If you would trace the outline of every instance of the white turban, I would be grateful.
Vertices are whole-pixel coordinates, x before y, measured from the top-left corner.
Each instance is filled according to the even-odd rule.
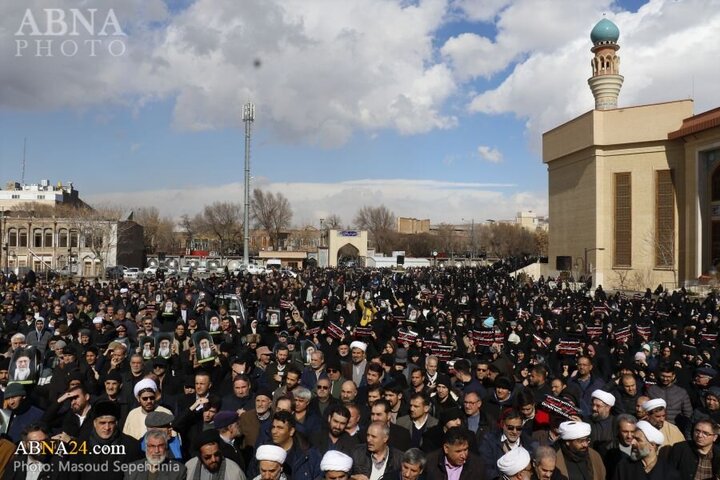
[[[634,356],[634,360],[637,361],[641,361],[645,362],[647,359],[647,357],[645,353],[643,352],[637,352]]]
[[[641,430],[649,442],[653,443],[661,447],[665,442],[664,434],[654,427],[647,421],[642,420],[637,423],[637,427]]]
[[[135,386],[133,391],[136,398],[142,390],[149,389],[153,390],[153,392],[157,392],[157,386],[155,382],[151,379],[143,379],[138,382]]]
[[[367,348],[367,344],[363,342],[359,341],[354,341],[350,344],[350,348],[353,349],[358,348],[365,352]]]
[[[128,293],[128,288],[124,288],[124,287],[120,289],[120,292],[121,294]]]
[[[320,469],[324,472],[333,471],[339,471],[348,473],[352,470],[353,464],[353,459],[349,456],[341,452],[333,450],[329,450],[322,458],[320,465]]]
[[[258,447],[256,451],[256,457],[257,461],[270,461],[282,464],[284,463],[287,456],[287,452],[281,447],[274,445],[263,445]]]
[[[658,408],[666,408],[667,406],[666,401],[660,398],[658,398],[649,400],[642,404],[642,408],[647,412],[650,412]]]
[[[588,437],[591,433],[591,426],[585,422],[568,421],[560,424],[558,430],[562,440],[574,440]]]
[[[103,317],[95,317],[92,322],[94,324],[102,324],[103,322]]]
[[[524,470],[530,464],[531,460],[529,452],[522,447],[517,447],[500,457],[497,461],[497,466],[501,473],[509,477],[511,477]]]
[[[591,397],[598,399],[607,405],[611,407],[615,406],[615,398],[612,394],[602,390],[598,389],[592,392]]]

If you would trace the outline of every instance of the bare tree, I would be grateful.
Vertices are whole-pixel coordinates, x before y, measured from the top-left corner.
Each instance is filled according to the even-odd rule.
[[[332,214],[324,221],[324,225],[327,230],[336,229],[342,229],[342,220],[340,216],[336,214]]]
[[[99,263],[99,275],[104,278],[105,274],[105,267],[113,252],[116,262],[121,263],[128,263],[127,259],[138,257],[133,247],[143,240],[142,227],[134,221],[132,214],[125,213],[121,207],[105,205],[92,208],[70,209],[65,211],[71,229],[76,230],[80,235],[79,254],[83,251],[90,252]],[[139,263],[131,261],[130,263]]]
[[[395,216],[386,206],[382,205],[377,207],[363,206],[356,215],[354,221],[355,225],[360,229],[367,230],[371,239],[374,243],[376,248],[379,252],[388,253],[388,248],[392,240],[394,231],[396,227]]]
[[[203,210],[201,227],[203,231],[217,240],[219,245],[218,250],[222,258],[233,246],[237,246],[242,241],[243,221],[243,212],[242,207],[239,203],[225,202],[215,202],[210,205],[206,205]]]
[[[144,244],[146,253],[152,253],[173,251],[178,247],[173,234],[174,230],[175,222],[168,217],[161,217],[156,207],[143,207],[135,211],[134,220],[144,227]]]
[[[251,213],[257,227],[264,229],[268,234],[274,249],[277,250],[279,245],[279,239],[281,231],[289,227],[292,219],[292,210],[289,202],[285,196],[281,193],[264,192],[259,189],[254,189],[251,201]]]

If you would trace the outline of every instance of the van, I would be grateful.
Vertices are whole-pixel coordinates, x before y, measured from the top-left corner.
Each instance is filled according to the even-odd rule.
[[[266,262],[266,268],[270,269],[271,268],[280,269],[282,265],[281,260],[279,259],[268,259]]]

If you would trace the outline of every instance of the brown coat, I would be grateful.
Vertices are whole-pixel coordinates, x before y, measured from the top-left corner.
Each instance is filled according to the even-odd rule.
[[[606,480],[606,470],[601,457],[598,452],[591,448],[589,448],[588,454],[589,454],[593,472],[593,480]],[[570,480],[578,480],[569,477],[567,466],[562,449],[559,449],[557,455],[556,469]]]
[[[251,409],[243,413],[239,418],[238,423],[242,439],[242,448],[250,447],[254,449],[259,433],[260,427],[260,423],[255,409]]]

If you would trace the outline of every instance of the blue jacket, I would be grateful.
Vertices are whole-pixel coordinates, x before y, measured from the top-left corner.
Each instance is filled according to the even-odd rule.
[[[582,394],[579,400],[580,404],[579,406],[582,412],[583,417],[586,418],[590,417],[592,410],[592,394],[595,390],[602,389],[605,385],[604,381],[597,377],[591,376],[589,383],[584,386],[575,376],[568,381],[569,386],[574,386],[580,390]]]

